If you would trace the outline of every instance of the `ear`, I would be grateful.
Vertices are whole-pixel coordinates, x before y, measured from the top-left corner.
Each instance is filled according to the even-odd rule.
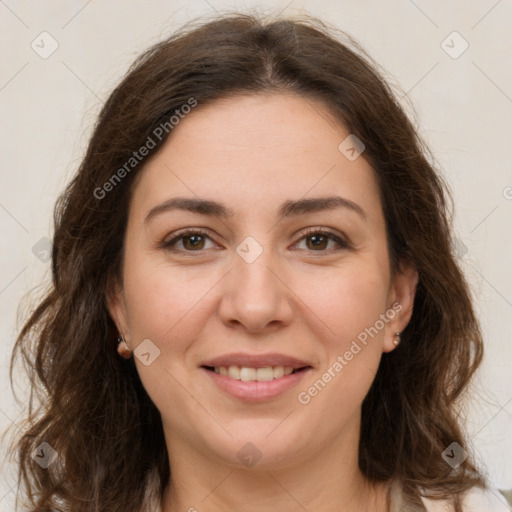
[[[402,333],[408,324],[412,316],[414,301],[418,279],[418,272],[414,266],[407,264],[401,264],[395,274],[391,282],[388,295],[386,315],[389,320],[386,324],[385,331],[385,336],[383,344],[383,352],[390,352],[398,347],[393,343],[396,338],[396,333]]]
[[[107,286],[106,303],[107,309],[118,330],[119,334],[122,335],[129,348],[131,346],[127,318],[125,300],[122,285],[117,278],[110,278]]]

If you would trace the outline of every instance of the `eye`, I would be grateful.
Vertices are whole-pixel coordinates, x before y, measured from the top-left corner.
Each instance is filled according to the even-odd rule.
[[[176,235],[171,240],[163,240],[162,247],[168,250],[174,251],[197,252],[208,249],[208,247],[205,247],[206,240],[213,242],[209,235],[205,232],[200,230],[189,230]]]
[[[308,250],[316,252],[331,252],[327,250],[330,242],[337,244],[339,248],[346,249],[350,248],[350,244],[339,236],[333,232],[325,229],[316,228],[312,228],[305,232],[299,242],[305,241],[305,250]],[[334,249],[331,246],[330,249]]]
[[[161,243],[161,247],[169,251],[190,253],[195,252],[200,252],[215,247],[215,244],[207,232],[195,229],[196,230],[188,230],[177,234],[169,240],[165,240]],[[349,243],[335,233],[324,228],[311,228],[306,231],[295,245],[299,245],[304,240],[306,246],[298,249],[315,252],[330,252],[337,249],[329,246],[330,243],[338,246],[338,248],[347,249],[351,247]],[[214,245],[207,247],[207,241],[209,241]]]

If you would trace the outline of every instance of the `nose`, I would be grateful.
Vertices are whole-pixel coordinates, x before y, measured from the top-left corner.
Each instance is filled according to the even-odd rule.
[[[286,277],[279,263],[271,256],[270,251],[264,250],[256,260],[249,263],[235,253],[233,267],[224,280],[221,300],[218,311],[221,320],[230,328],[242,328],[251,333],[257,333],[270,332],[290,324],[293,316],[292,300],[293,294],[288,285]]]

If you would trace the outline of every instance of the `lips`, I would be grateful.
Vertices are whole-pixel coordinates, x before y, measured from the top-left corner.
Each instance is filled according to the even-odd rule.
[[[212,369],[222,367],[238,366],[240,368],[244,367],[252,368],[279,367],[277,366],[290,367],[293,371],[312,366],[307,362],[287,355],[277,353],[259,354],[252,355],[244,353],[234,353],[216,357],[203,362],[200,366]]]
[[[252,355],[241,353],[237,353],[217,357],[207,360],[200,366],[219,388],[237,399],[249,402],[256,402],[270,400],[276,398],[286,391],[297,385],[312,367],[307,362],[294,357],[276,353]]]
[[[200,367],[231,378],[235,380],[250,381],[267,381],[283,377],[311,367],[307,363],[296,358],[280,354],[268,354],[252,355],[238,353],[218,357],[210,360]]]

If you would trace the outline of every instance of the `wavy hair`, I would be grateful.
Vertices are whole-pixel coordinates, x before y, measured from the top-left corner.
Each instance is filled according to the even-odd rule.
[[[162,124],[193,97],[199,106],[241,94],[292,92],[304,98],[320,100],[337,120],[366,144],[364,156],[376,172],[387,229],[389,251],[394,270],[405,264],[415,266],[419,276],[412,319],[403,333],[400,347],[383,357],[375,379],[363,403],[359,458],[360,471],[371,481],[401,480],[407,499],[418,502],[420,496],[453,499],[454,510],[460,510],[460,495],[473,485],[486,485],[470,456],[458,469],[452,469],[440,455],[454,441],[469,451],[459,416],[460,400],[482,358],[483,344],[468,285],[455,258],[452,243],[450,197],[430,154],[378,67],[349,36],[310,16],[270,19],[260,15],[234,13],[213,19],[191,23],[139,56],[103,107],[79,169],[55,205],[51,282],[45,296],[32,310],[17,339],[10,367],[21,357],[31,382],[30,408],[14,447],[19,459],[19,489],[27,498],[31,511],[91,512],[96,511],[153,512],[171,475],[160,415],[141,383],[133,361],[119,358],[116,349],[117,330],[107,311],[106,298],[113,282],[119,278],[130,197],[135,178],[170,135],[157,139],[153,152],[105,189],[105,185]],[[45,441],[59,454],[55,462],[45,469],[33,462],[33,450]]]

